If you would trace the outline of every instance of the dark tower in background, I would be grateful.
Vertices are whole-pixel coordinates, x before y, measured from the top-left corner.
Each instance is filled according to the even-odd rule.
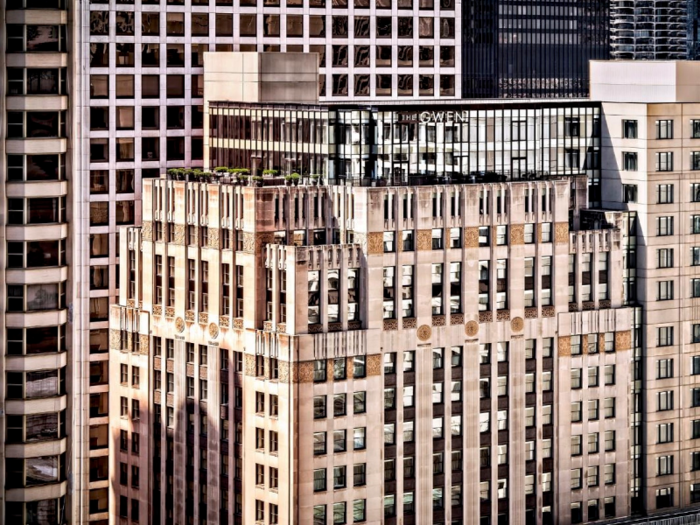
[[[464,98],[537,98],[584,97],[588,95],[589,60],[610,59],[610,1],[605,0],[463,0],[463,76],[462,93]]]

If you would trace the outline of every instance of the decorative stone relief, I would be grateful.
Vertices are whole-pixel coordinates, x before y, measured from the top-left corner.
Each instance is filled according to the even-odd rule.
[[[479,322],[481,323],[492,322],[493,318],[492,313],[491,311],[483,311],[479,312]]]
[[[263,324],[263,330],[266,331],[272,331],[272,321],[264,321]]]
[[[362,326],[361,321],[349,321],[348,324],[348,330],[358,330],[362,329]]]
[[[478,231],[479,231],[478,227],[469,227],[464,229],[464,242],[465,248],[479,248],[479,238]]]
[[[256,360],[254,355],[250,354],[244,354],[245,361],[244,365],[245,369],[245,375],[255,377],[256,375]]]
[[[511,224],[510,227],[510,246],[520,245],[524,244],[524,224]]]
[[[607,309],[611,308],[611,301],[609,300],[600,300],[599,303],[599,308],[602,309]]]
[[[277,332],[282,333],[286,333],[286,323],[278,323],[277,328]]]
[[[528,307],[526,308],[525,309],[525,318],[528,319],[533,319],[537,318],[538,314],[538,310],[537,307]]]
[[[180,245],[185,245],[185,225],[179,224],[174,224],[174,235],[173,244]]]
[[[546,306],[542,307],[542,317],[554,317],[555,311],[554,306]]]
[[[278,366],[278,375],[279,373],[278,381],[282,383],[288,384],[290,381],[290,363],[286,361],[279,361]]]
[[[149,351],[149,336],[146,334],[139,334],[140,350],[140,354],[144,355],[148,355]]]
[[[522,318],[520,317],[516,317],[511,320],[511,330],[515,332],[519,332],[523,330],[524,326],[524,322]]]
[[[397,330],[398,328],[398,323],[396,319],[384,319],[383,322],[383,329],[386,330]]]
[[[444,315],[437,315],[432,317],[432,323],[431,321],[432,326],[437,327],[445,326],[446,324],[446,319]]]
[[[217,338],[219,334],[219,327],[214,323],[210,323],[208,327],[208,332],[210,337],[213,339]]]
[[[403,329],[415,329],[417,326],[417,320],[414,318],[403,318],[402,321],[402,325]]]
[[[508,310],[497,310],[497,321],[505,321],[510,320],[510,311]]]
[[[453,325],[460,325],[464,323],[464,315],[462,314],[451,314],[450,317],[450,324]]]
[[[588,334],[584,334],[580,336],[581,346],[581,353],[584,354],[588,355]]]
[[[429,340],[432,334],[432,330],[430,326],[426,325],[422,325],[418,328],[417,335],[417,336],[420,341],[425,341]]]
[[[161,316],[162,314],[162,306],[160,305],[154,305],[153,308],[153,315],[156,316]]]
[[[153,240],[152,233],[152,222],[150,221],[143,221],[142,224],[142,240],[145,241],[151,241]]]
[[[297,364],[298,374],[297,379],[299,383],[312,383],[314,376],[314,363],[311,361],[307,362],[301,362]]]
[[[216,248],[217,250],[220,246],[220,234],[218,228],[209,228],[208,233],[207,246],[211,248]]]
[[[332,381],[334,378],[334,360],[332,359],[327,359],[326,362],[326,374],[327,380]]]
[[[165,317],[169,318],[173,318],[174,316],[174,307],[166,307],[165,313]]]
[[[571,343],[570,336],[562,336],[558,338],[558,356],[563,357],[571,357]]]
[[[555,244],[569,244],[569,226],[567,222],[560,222],[555,224]]]
[[[195,317],[194,311],[190,310],[187,310],[185,313],[185,321],[189,323],[194,323]]]
[[[329,323],[328,326],[328,330],[329,332],[333,332],[342,331],[342,324],[341,322],[337,322],[335,323]]]
[[[383,232],[369,232],[368,235],[367,251],[368,255],[375,255],[383,253]]]
[[[417,230],[417,251],[428,251],[432,250],[432,230],[428,229],[422,230]]]
[[[236,329],[243,329],[244,327],[244,322],[242,318],[235,318],[233,321],[233,328]]]
[[[582,307],[584,311],[590,311],[595,309],[595,303],[592,301],[582,302]]]
[[[181,333],[183,332],[185,328],[185,324],[184,320],[180,317],[178,317],[175,321],[175,326],[177,331]]]
[[[578,304],[573,302],[571,303],[569,303],[569,309],[568,307],[569,312],[577,312],[578,310]]]
[[[127,299],[127,307],[130,308],[134,308],[135,306],[135,300],[133,299]]]
[[[323,331],[323,325],[321,324],[310,324],[312,325],[308,325],[308,332],[309,334],[318,333],[322,333]]]
[[[382,356],[378,354],[374,354],[372,355],[368,355],[366,359],[366,370],[367,376],[377,376],[381,375],[382,365]]]
[[[470,337],[474,337],[478,334],[479,330],[479,325],[476,321],[472,320],[472,321],[467,322],[465,326],[465,334]]]
[[[626,351],[631,349],[631,331],[620,331],[615,333],[615,351]]]
[[[248,232],[242,232],[243,240],[243,252],[252,254],[255,253],[255,234]]]
[[[110,350],[121,350],[121,334],[119,330],[112,329],[110,332],[109,346]]]
[[[220,316],[219,321],[219,325],[223,328],[229,328],[229,316]]]

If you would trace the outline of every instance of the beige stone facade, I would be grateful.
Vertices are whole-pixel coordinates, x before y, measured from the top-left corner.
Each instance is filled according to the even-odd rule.
[[[344,186],[254,187],[168,180],[164,177],[144,183],[143,228],[130,228],[122,235],[120,303],[111,310],[111,359],[112,509],[116,513],[123,498],[138,500],[142,518],[152,523],[199,521],[209,523],[485,523],[508,517],[509,523],[566,523],[578,509],[603,516],[627,516],[630,511],[628,471],[631,310],[622,304],[622,233],[620,214],[609,213],[603,229],[582,230],[587,199],[585,177],[512,183],[370,188]],[[137,490],[119,481],[121,470],[152,469],[152,484]],[[137,432],[140,450],[133,454],[133,433]],[[133,418],[133,400],[139,400],[138,421]],[[139,369],[139,385],[132,383],[134,367]]]

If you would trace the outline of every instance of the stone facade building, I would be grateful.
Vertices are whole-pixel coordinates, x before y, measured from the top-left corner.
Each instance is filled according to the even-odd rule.
[[[122,237],[122,293],[111,313],[111,398],[113,448],[113,513],[150,522],[263,523],[491,523],[548,523],[629,515],[629,398],[632,310],[623,305],[621,214],[588,213],[585,177],[499,183],[371,188],[340,185],[288,187],[277,184],[257,188],[232,184],[177,181],[164,176],[144,184],[144,227],[128,229]],[[134,468],[153,471],[152,483],[133,489],[128,478]],[[588,229],[597,220],[602,229]]]

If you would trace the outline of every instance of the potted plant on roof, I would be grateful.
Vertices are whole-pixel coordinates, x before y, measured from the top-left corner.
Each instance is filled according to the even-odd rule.
[[[278,170],[272,169],[266,169],[262,171],[264,177],[273,177],[277,176],[278,172]]]
[[[299,173],[294,172],[289,176],[291,181],[293,185],[297,186],[298,185],[300,180],[301,180],[301,177]]]
[[[252,185],[256,187],[262,187],[263,183],[263,179],[264,180],[262,176],[256,176],[258,175],[251,177],[252,183]]]
[[[312,185],[318,185],[320,181],[321,177],[321,175],[317,174],[311,174],[310,176],[310,180]]]

